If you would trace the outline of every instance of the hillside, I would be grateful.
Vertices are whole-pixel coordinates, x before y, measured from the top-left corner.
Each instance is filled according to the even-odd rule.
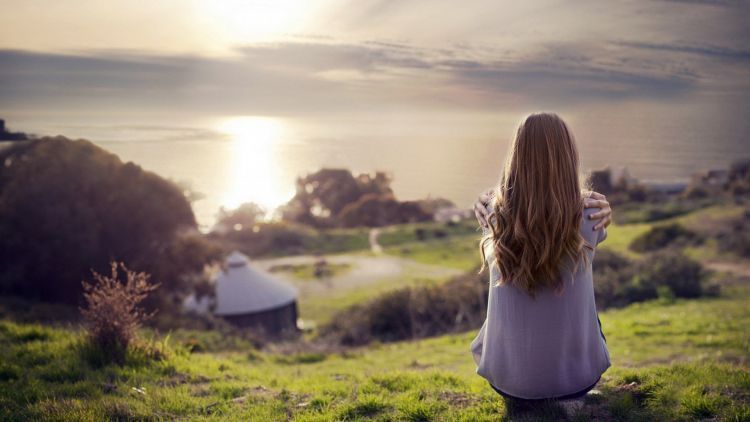
[[[476,373],[468,347],[476,331],[424,340],[372,345],[364,348],[320,347],[305,342],[272,346],[259,350],[240,338],[223,338],[219,332],[193,332],[180,330],[167,334],[144,330],[144,344],[129,355],[125,366],[95,366],[96,357],[83,346],[83,333],[75,326],[50,326],[13,322],[13,313],[0,309],[0,420],[99,420],[103,419],[278,420],[326,421],[331,420],[512,420],[565,419],[565,412],[554,404],[534,410],[509,409]],[[574,420],[746,420],[750,419],[750,266],[745,259],[718,251],[716,241],[686,247],[685,251],[715,270],[710,279],[721,286],[721,296],[687,300],[665,298],[600,312],[613,364]],[[344,283],[333,283],[339,293],[334,304],[326,291],[312,289],[300,298],[303,317],[325,319],[333,311],[402,285],[441,282],[438,274],[425,278],[427,268],[466,270],[474,266],[476,237],[468,227],[457,227],[438,235],[440,228],[428,222],[385,229],[380,236],[387,260],[401,260],[407,266],[401,277],[383,277],[347,289]],[[717,205],[655,223],[613,225],[603,246],[636,259],[645,256],[627,248],[631,241],[656,225],[678,222],[692,230],[707,230],[743,213],[744,206]],[[330,258],[333,263],[353,257],[381,260],[370,251],[356,251]],[[296,269],[297,284],[313,283],[306,268]]]
[[[471,271],[480,265],[478,246],[479,235],[474,221],[465,221],[459,224],[447,227],[443,224],[433,223],[419,223],[394,226],[380,230],[379,241],[385,254],[375,255],[366,246],[366,239],[350,250],[334,255],[322,255],[330,262],[365,263],[367,267],[344,273],[331,280],[316,280],[311,277],[292,277],[282,272],[276,274],[295,284],[301,291],[300,302],[301,318],[319,323],[325,323],[335,312],[351,305],[365,301],[379,294],[406,286],[425,285],[443,282],[457,273]],[[644,254],[630,250],[629,246],[634,239],[647,232],[653,227],[673,223],[679,223],[690,229],[700,230],[712,224],[720,224],[727,219],[739,216],[748,209],[747,205],[728,203],[719,203],[686,214],[657,221],[626,224],[615,223],[608,228],[608,237],[600,247],[636,260],[644,257]],[[710,269],[731,270],[747,274],[750,265],[735,255],[719,253],[715,240],[709,232],[705,244],[688,246],[684,250],[686,254],[700,261]],[[262,259],[259,264],[266,267],[278,262],[294,262],[298,259],[309,261],[318,255],[307,255],[302,257]],[[337,235],[351,237],[358,236],[367,237],[358,229],[337,230]],[[377,274],[376,269],[382,264],[391,264],[399,268],[389,273]]]
[[[228,420],[353,420],[371,417],[382,420],[495,420],[508,413],[502,402],[475,373],[468,347],[474,333],[327,353],[302,352],[289,354],[245,350],[214,353],[190,353],[181,345],[164,346],[170,338],[160,336],[158,346],[167,352],[162,361],[150,362],[133,355],[125,367],[93,368],[77,352],[82,334],[74,330],[4,322],[0,323],[0,420],[89,420],[139,418],[176,418]],[[750,416],[750,290],[745,279],[725,287],[723,297],[670,303],[650,302],[600,314],[614,363],[598,386],[602,394],[590,397],[581,415],[582,421],[591,417],[618,420],[718,418],[725,420],[747,420]],[[560,409],[552,407],[519,417],[561,417]]]

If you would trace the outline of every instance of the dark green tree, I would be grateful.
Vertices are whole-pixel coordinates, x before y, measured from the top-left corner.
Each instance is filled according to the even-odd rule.
[[[132,270],[149,272],[155,281],[161,283],[165,296],[183,290],[192,273],[200,271],[205,263],[217,257],[219,252],[203,241],[196,233],[196,221],[189,203],[176,185],[132,163],[124,163],[116,156],[87,141],[57,137],[39,139],[14,145],[0,153],[0,292],[49,301],[79,303],[82,296],[81,280],[89,277],[92,269],[100,273],[107,270],[110,261],[125,262]]]

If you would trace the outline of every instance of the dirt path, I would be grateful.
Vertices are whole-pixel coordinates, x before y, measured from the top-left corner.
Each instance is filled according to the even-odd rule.
[[[309,280],[300,280],[288,274],[280,273],[275,273],[276,276],[292,283],[299,289],[302,296],[326,294],[331,291],[338,291],[363,287],[370,284],[397,279],[405,276],[421,278],[447,278],[463,273],[459,270],[445,267],[425,264],[402,258],[385,255],[374,256],[348,255],[342,255],[320,256],[306,255],[257,260],[252,263],[260,268],[267,271],[273,266],[280,265],[311,265],[323,258],[331,264],[346,264],[351,267],[343,274],[322,280],[313,279]]]
[[[378,237],[381,231],[377,228],[372,228],[369,233],[369,241],[372,252],[376,255],[381,255],[383,252],[383,248],[378,242]]]
[[[744,277],[750,278],[750,265],[742,263],[730,262],[724,262],[708,261],[703,264],[710,269],[720,272],[727,272],[735,274]]]

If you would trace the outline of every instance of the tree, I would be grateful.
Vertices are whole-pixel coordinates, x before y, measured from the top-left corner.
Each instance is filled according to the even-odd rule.
[[[180,189],[172,183],[131,163],[122,163],[119,158],[87,141],[55,137],[35,140],[8,148],[0,154],[0,292],[50,301],[59,301],[76,304],[81,300],[81,280],[90,274],[90,269],[102,273],[112,260],[124,262],[133,270],[149,272],[163,284],[161,299],[174,292],[183,291],[189,274],[218,256],[217,250],[196,237],[196,221],[189,203]]]
[[[349,170],[343,169],[322,169],[316,172],[297,179],[295,196],[282,209],[282,216],[284,220],[306,224],[318,227],[329,227],[337,225],[340,214],[346,206],[353,203],[368,194],[383,195],[389,195],[393,193],[390,187],[391,178],[383,172],[379,172],[372,176],[368,174],[361,174],[355,178]]]
[[[254,203],[243,203],[238,208],[231,210],[227,210],[222,207],[219,212],[217,220],[217,225],[222,225],[228,228],[232,228],[238,225],[240,229],[251,227],[264,218],[267,212],[260,206]]]
[[[355,202],[348,205],[341,211],[339,221],[342,226],[347,227],[367,226],[368,227],[378,227],[387,225],[431,220],[433,215],[425,211],[419,203],[411,201],[401,202],[397,201],[393,195],[368,194],[363,196]]]

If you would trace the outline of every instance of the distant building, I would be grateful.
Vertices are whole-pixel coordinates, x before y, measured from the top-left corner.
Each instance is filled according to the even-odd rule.
[[[437,209],[434,213],[434,219],[436,222],[445,223],[452,222],[456,223],[464,219],[470,218],[474,215],[472,210],[468,209],[464,209],[453,206],[454,207],[449,207],[441,208]]]
[[[251,266],[248,257],[235,250],[226,260],[225,267],[219,274],[215,281],[215,299],[204,298],[197,300],[193,295],[186,300],[185,308],[204,313],[215,305],[214,314],[237,326],[256,330],[269,337],[276,338],[297,333],[297,292],[294,287],[266,273]]]

